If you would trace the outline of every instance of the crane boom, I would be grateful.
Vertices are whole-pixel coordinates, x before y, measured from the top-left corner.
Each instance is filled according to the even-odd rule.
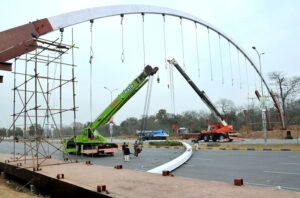
[[[98,127],[108,122],[113,115],[138,91],[147,83],[148,77],[154,75],[158,71],[157,67],[153,68],[148,65],[143,69],[143,72],[136,78],[121,92],[116,99],[112,101],[110,105],[91,123],[85,128],[80,131],[81,135],[71,137],[64,139],[64,151],[70,153],[98,154],[111,154],[118,151],[118,145],[114,143],[107,143],[107,139],[100,135],[100,134],[97,130]]]
[[[91,123],[85,128],[81,130],[82,135],[87,136],[90,132],[89,136],[95,136],[103,141],[106,141],[106,139],[100,135],[98,131],[96,130],[99,126],[104,124],[108,122],[113,115],[140,89],[147,83],[148,79],[147,77],[153,75],[158,71],[158,67],[152,68],[151,66],[147,65],[144,69],[142,73],[130,83],[116,99],[112,101],[110,105]]]
[[[213,114],[218,120],[218,121],[222,123],[223,126],[227,126],[228,125],[225,120],[223,116],[220,114],[216,108],[209,99],[207,95],[206,95],[204,91],[199,90],[199,89],[195,84],[189,77],[185,72],[179,65],[175,59],[173,58],[172,60],[168,60],[168,62],[175,66],[175,67],[179,72],[185,79],[199,96],[202,100],[207,106]]]

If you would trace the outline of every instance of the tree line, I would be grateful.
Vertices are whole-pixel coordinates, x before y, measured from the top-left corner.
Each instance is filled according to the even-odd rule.
[[[164,129],[171,135],[175,135],[174,125],[178,128],[190,128],[190,124],[194,124],[192,128],[193,132],[199,132],[204,129],[207,129],[207,119],[213,124],[217,123],[216,118],[209,112],[203,110],[199,111],[188,111],[178,114],[173,114],[168,112],[164,109],[160,109],[155,115],[151,115],[146,118],[141,118],[130,117],[118,124],[113,124],[113,136],[126,136],[135,135],[138,130],[150,130]],[[275,94],[279,100],[285,117],[286,125],[300,125],[300,99],[296,99],[300,90],[300,77],[287,77],[281,72],[273,72],[268,75]],[[244,110],[247,110],[248,124],[249,130],[257,131],[262,130],[262,112],[259,103],[253,101],[247,106],[236,106],[233,101],[224,98],[219,100],[215,105],[223,116],[228,115],[228,123],[234,126],[234,130],[238,131],[245,129],[245,121]],[[269,108],[271,122],[274,127],[279,129],[280,121],[277,109],[271,105]],[[59,132],[53,129],[51,130],[45,129],[38,124],[38,135],[47,137],[58,136]],[[7,132],[9,137],[14,135],[21,137],[23,136],[23,129],[16,127],[15,132],[11,129],[8,133],[5,128],[0,128],[0,136],[5,136]],[[63,136],[72,136],[74,133],[74,123],[69,126],[63,126],[60,134]],[[110,136],[109,125],[99,126],[98,130],[102,135],[107,137]],[[81,129],[82,129],[88,125],[76,121],[75,134],[79,134]],[[28,132],[31,136],[35,136],[35,125],[31,125]],[[146,124],[144,129],[141,128],[143,120],[147,123]]]

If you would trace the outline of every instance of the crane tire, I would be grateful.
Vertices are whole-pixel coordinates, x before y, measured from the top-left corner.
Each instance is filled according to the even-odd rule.
[[[205,142],[209,142],[210,138],[210,135],[206,134],[205,134],[203,138],[203,139]]]

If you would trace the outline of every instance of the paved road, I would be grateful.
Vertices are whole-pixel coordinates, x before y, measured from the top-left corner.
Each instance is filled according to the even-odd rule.
[[[210,180],[229,182],[233,182],[234,178],[243,178],[246,184],[269,186],[280,186],[285,189],[296,191],[300,191],[300,152],[285,152],[263,151],[213,151],[207,150],[203,151],[199,150],[194,152],[192,158],[182,166],[174,171],[173,172],[175,176],[180,176]]]
[[[116,153],[115,156],[90,157],[78,155],[78,159],[84,162],[90,159],[92,163],[95,164],[107,166],[111,166],[112,167],[118,164],[122,164],[123,168],[142,171],[147,171],[163,164],[174,159],[183,153],[186,150],[180,149],[159,149],[143,148],[143,150],[137,158],[133,158],[128,162],[124,162],[122,158],[122,151]],[[13,142],[2,142],[0,145],[0,153],[11,153],[13,150]],[[16,143],[16,153],[24,153],[24,143]],[[50,153],[54,151],[54,148],[45,144],[43,144],[44,149],[43,153],[45,152],[48,153],[48,147]],[[57,151],[52,157],[59,159],[63,159],[62,153]],[[43,150],[43,148],[40,146],[39,150]],[[130,148],[132,153],[134,148]],[[71,155],[71,157],[75,158],[75,155]],[[58,147],[60,145],[54,144]],[[35,143],[32,144],[35,145]]]
[[[234,178],[243,178],[246,184],[269,186],[281,186],[286,189],[297,191],[300,191],[300,152],[285,152],[263,151],[222,151],[200,150],[194,152],[192,158],[185,164],[173,172],[176,176],[180,176],[210,180],[223,181],[232,183]],[[82,161],[91,160],[92,163],[112,167],[117,164],[123,164],[124,168],[141,171],[146,171],[171,160],[182,154],[185,151],[181,149],[153,149],[145,148],[138,158],[134,158],[127,162],[122,161],[122,153],[118,152],[114,157],[94,157],[78,156]],[[0,153],[8,153],[13,151],[13,143],[3,142],[0,145]],[[23,143],[16,143],[16,152],[23,153]],[[58,152],[53,155],[53,157],[62,159],[62,154]],[[53,147],[49,147],[49,152],[53,151]],[[45,150],[48,151],[48,146],[44,146]]]

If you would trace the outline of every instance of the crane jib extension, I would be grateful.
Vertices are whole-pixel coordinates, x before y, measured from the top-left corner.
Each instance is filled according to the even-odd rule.
[[[228,125],[223,117],[218,111],[212,103],[208,98],[205,93],[205,92],[200,90],[179,65],[175,59],[171,59],[173,60],[168,60],[168,62],[175,66],[175,67],[179,72],[185,79],[190,85],[194,90],[200,97],[202,100],[208,107],[217,119],[221,122],[223,126],[227,126]]]
[[[73,137],[67,138],[64,141],[64,151],[70,153],[100,154],[98,152],[105,153],[112,153],[118,150],[117,144],[113,143],[107,143],[107,139],[100,135],[100,134],[97,130],[98,127],[107,123],[114,114],[136,93],[147,83],[148,77],[154,75],[158,71],[158,67],[152,68],[151,66],[147,65],[144,69],[142,73],[130,83],[116,99],[112,101],[110,105],[96,118],[94,122],[90,123],[87,127],[81,130],[81,135]]]

